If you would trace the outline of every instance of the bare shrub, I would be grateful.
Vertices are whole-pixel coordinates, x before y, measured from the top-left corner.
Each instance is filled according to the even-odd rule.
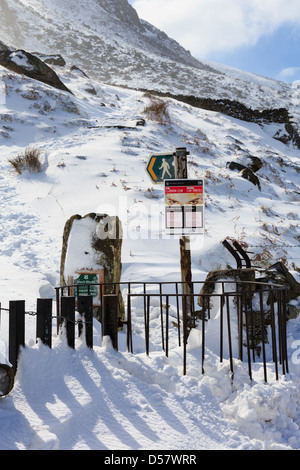
[[[20,154],[8,160],[15,170],[17,174],[21,175],[25,171],[33,173],[42,172],[42,164],[40,158],[41,153],[40,149],[36,148],[26,148],[24,154]]]
[[[169,119],[168,107],[166,101],[164,101],[150,94],[147,94],[147,97],[151,100],[150,105],[144,108],[144,112],[149,119],[154,120],[162,124],[165,124]]]

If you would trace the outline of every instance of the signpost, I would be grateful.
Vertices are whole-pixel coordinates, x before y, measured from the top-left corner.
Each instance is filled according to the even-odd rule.
[[[152,182],[156,184],[165,184],[166,222],[166,228],[169,234],[180,236],[180,254],[181,274],[183,301],[183,315],[188,316],[192,311],[192,276],[191,263],[190,240],[189,235],[199,233],[203,233],[204,229],[204,185],[202,179],[188,180],[187,167],[187,157],[189,154],[185,148],[177,148],[175,152],[171,154],[163,154],[151,155],[146,166],[146,171]]]
[[[174,179],[176,176],[175,161],[175,157],[173,153],[171,154],[161,154],[151,155],[149,159],[146,167],[146,171],[153,183],[158,184],[163,184],[165,180],[170,179]]]
[[[182,300],[183,304],[183,314],[185,317],[185,321],[187,321],[187,316],[191,314],[192,310],[192,303],[193,297],[188,294],[193,294],[192,278],[191,259],[190,242],[190,238],[184,235],[179,239],[180,247],[180,259],[181,271],[182,293],[184,296]],[[189,154],[185,148],[177,148],[175,154],[176,162],[175,160],[176,174],[176,178],[185,180],[188,178],[187,165],[187,157]]]

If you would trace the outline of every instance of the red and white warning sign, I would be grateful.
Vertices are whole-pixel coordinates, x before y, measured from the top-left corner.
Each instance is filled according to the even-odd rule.
[[[203,234],[204,230],[204,180],[191,180],[185,179],[177,180],[165,180],[165,211],[166,229],[169,234],[176,235],[180,235]]]

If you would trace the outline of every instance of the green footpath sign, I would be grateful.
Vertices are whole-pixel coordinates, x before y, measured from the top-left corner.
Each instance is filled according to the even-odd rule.
[[[79,287],[74,289],[74,293],[77,298],[77,291],[79,291],[79,295],[90,295],[94,297],[98,297],[99,295],[99,286],[97,285],[90,285],[88,288],[88,284],[98,284],[101,282],[99,278],[99,274],[97,273],[81,273],[74,277],[74,285]]]
[[[146,167],[146,171],[148,175],[153,182],[157,184],[162,184],[165,180],[170,179],[175,179],[175,158],[173,154],[159,154],[155,155],[151,155],[149,159]]]

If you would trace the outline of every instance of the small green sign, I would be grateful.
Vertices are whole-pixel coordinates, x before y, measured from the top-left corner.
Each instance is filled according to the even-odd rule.
[[[157,184],[162,184],[165,180],[170,179],[175,179],[175,158],[173,154],[158,154],[156,155],[152,155],[149,159],[146,167],[146,171],[152,181]]]
[[[99,284],[99,275],[95,273],[91,274],[85,274],[81,273],[78,277],[74,279],[74,285],[79,287],[74,289],[75,297],[77,297],[77,293],[80,295],[90,295],[94,297],[98,297],[99,295],[99,286],[97,285],[92,285],[88,286],[88,284]]]

